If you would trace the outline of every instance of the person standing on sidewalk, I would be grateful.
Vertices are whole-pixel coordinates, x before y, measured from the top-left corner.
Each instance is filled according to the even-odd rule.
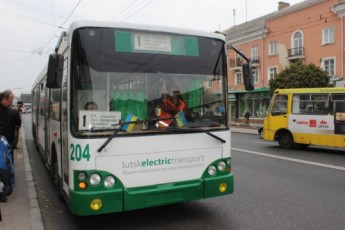
[[[14,97],[14,96],[11,90],[6,90],[0,93],[0,136],[3,136],[6,142],[9,146],[5,148],[9,151],[10,158],[8,162],[4,164],[8,167],[3,167],[4,171],[2,177],[2,193],[0,198],[0,202],[7,202],[7,196],[11,194],[13,190],[13,187],[15,183],[14,160],[14,155],[13,150],[15,138],[15,127],[20,126],[21,122],[20,116],[17,110],[12,108],[11,107]]]
[[[14,95],[11,90],[6,90],[0,93],[0,135],[4,135],[11,148],[12,161],[14,164],[14,159],[13,152],[15,141],[15,137],[16,127],[20,127],[21,125],[21,119],[19,114],[17,110],[12,108],[11,107],[14,97]]]
[[[24,105],[22,101],[17,101],[17,111],[13,110],[12,119],[14,119],[15,122],[18,118],[18,115],[16,114],[19,114],[19,119],[21,120],[22,109]],[[15,136],[13,144],[13,149],[18,149],[17,145],[18,143],[19,136],[19,132],[21,125],[21,121],[18,126],[17,124],[15,127]]]
[[[251,114],[248,110],[244,115],[244,116],[246,120],[246,124],[249,124],[249,121]]]

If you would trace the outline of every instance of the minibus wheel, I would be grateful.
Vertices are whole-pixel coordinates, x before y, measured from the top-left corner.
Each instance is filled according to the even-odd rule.
[[[280,132],[278,136],[278,140],[279,146],[286,149],[291,148],[292,148],[294,143],[293,138],[293,137],[290,132],[286,131],[281,131],[283,132]]]
[[[294,147],[298,149],[303,149],[308,147],[310,145],[308,144],[294,144]]]

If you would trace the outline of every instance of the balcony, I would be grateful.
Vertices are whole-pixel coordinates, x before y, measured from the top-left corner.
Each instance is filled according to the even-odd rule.
[[[304,59],[304,47],[298,47],[294,48],[288,49],[288,58],[289,60],[296,59]]]
[[[242,66],[243,62],[243,60],[239,58],[235,59],[230,59],[230,68],[237,68]]]
[[[255,67],[259,66],[260,62],[258,55],[257,57],[253,57],[251,58],[251,62],[252,66],[257,66]]]

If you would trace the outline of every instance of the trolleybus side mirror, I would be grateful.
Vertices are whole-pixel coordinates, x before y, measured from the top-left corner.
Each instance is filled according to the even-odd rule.
[[[56,54],[52,54],[49,56],[48,67],[47,76],[47,80],[46,84],[47,88],[60,88],[61,86],[62,76],[63,68],[63,64],[64,58],[63,60],[63,55],[58,54],[54,53]]]
[[[245,90],[250,91],[254,89],[254,85],[253,78],[252,68],[250,64],[246,63],[245,62],[242,66],[243,76],[243,78]]]
[[[228,45],[228,48],[232,49],[239,55],[245,59],[247,63],[245,63],[242,65],[243,79],[245,90],[249,91],[254,90],[254,85],[252,68],[250,59],[245,56],[242,52],[233,46],[232,45]]]

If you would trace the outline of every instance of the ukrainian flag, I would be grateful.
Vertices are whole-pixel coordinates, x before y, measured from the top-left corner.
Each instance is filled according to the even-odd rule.
[[[126,124],[122,127],[122,129],[123,131],[130,132],[134,129],[135,124],[135,121],[139,120],[138,119],[138,117],[131,113],[130,113],[126,116],[124,124],[125,123],[128,123]],[[132,123],[129,122],[134,122]]]
[[[175,117],[178,127],[182,127],[184,125],[188,123],[188,122],[185,116],[183,111],[181,111],[175,115]]]

